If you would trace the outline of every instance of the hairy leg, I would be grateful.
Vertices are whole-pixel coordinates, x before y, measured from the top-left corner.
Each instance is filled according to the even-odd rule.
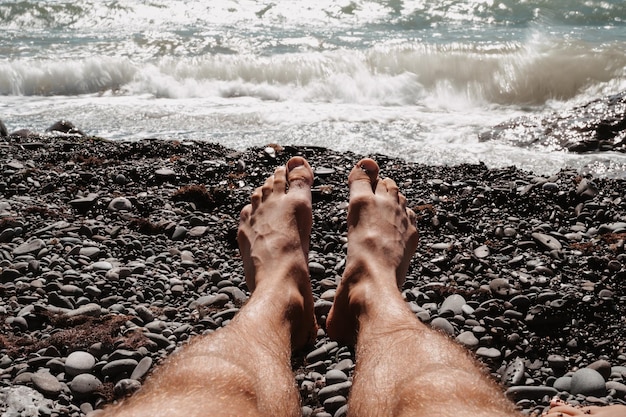
[[[550,405],[550,409],[541,415],[545,417],[557,417],[580,416],[589,415],[599,417],[621,417],[626,416],[626,406],[622,405],[616,405],[600,407],[596,406],[574,407],[559,399],[553,399]]]
[[[465,350],[450,339],[420,322],[408,308],[398,288],[404,279],[418,240],[414,213],[406,207],[406,200],[392,180],[378,178],[379,167],[373,160],[365,159],[357,164],[349,175],[350,199],[348,214],[348,252],[345,271],[335,297],[335,301],[327,319],[327,331],[331,338],[346,343],[356,343],[357,367],[349,404],[349,413],[354,416],[456,416],[463,415],[500,417],[517,415],[514,407]]]
[[[312,296],[307,261],[312,220],[310,187],[313,181],[312,169],[304,159],[296,157],[280,168],[252,195],[251,203],[242,210],[238,237],[247,283],[253,293],[250,299],[228,326],[210,335],[200,337],[173,355],[155,373],[135,396],[120,405],[106,409],[105,416],[143,416],[165,415],[172,416],[301,416],[298,395],[290,365],[291,351],[304,346],[316,333]]]

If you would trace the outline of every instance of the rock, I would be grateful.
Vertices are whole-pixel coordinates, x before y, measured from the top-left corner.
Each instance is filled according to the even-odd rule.
[[[431,327],[440,330],[444,332],[451,336],[454,336],[455,332],[453,325],[446,319],[441,317],[437,317],[431,321]]]
[[[538,400],[544,397],[554,397],[558,392],[555,388],[551,387],[543,386],[514,386],[507,389],[505,393],[507,397],[508,397],[514,401],[518,401],[521,399],[525,399]]]
[[[3,411],[2,417],[16,417],[37,416],[41,415],[40,411],[52,407],[53,403],[49,400],[44,398],[42,394],[26,386],[17,385],[15,386],[4,387],[0,388],[0,411]]]
[[[485,245],[481,245],[474,250],[474,254],[477,258],[482,259],[487,257],[491,254],[490,253],[489,247]]]
[[[153,361],[151,357],[146,356],[139,361],[137,365],[133,370],[130,376],[131,379],[140,380],[147,374],[152,365]]]
[[[572,375],[571,386],[571,393],[575,395],[580,394],[587,396],[602,396],[606,394],[606,389],[605,380],[599,372],[589,368],[583,368],[578,370]]]
[[[562,245],[556,238],[546,234],[540,233],[532,233],[532,237],[538,243],[545,249],[549,251],[556,250],[558,251],[562,249]]]
[[[68,376],[72,377],[78,375],[82,373],[89,373],[95,368],[96,360],[94,356],[87,352],[81,351],[76,351],[69,354],[66,359],[65,364],[65,371]]]
[[[120,359],[109,362],[103,366],[102,370],[102,374],[108,377],[118,378],[121,375],[130,375],[137,366],[138,362],[133,359]]]
[[[563,376],[556,379],[553,385],[553,387],[559,391],[571,392],[571,384],[572,378],[569,376]]]
[[[348,379],[347,375],[343,372],[338,370],[330,370],[326,373],[325,377],[325,381],[327,386],[347,381]]]
[[[500,351],[498,349],[494,348],[481,347],[476,350],[476,355],[479,357],[492,360],[500,359],[502,355]]]
[[[83,132],[76,128],[72,122],[65,120],[61,120],[56,122],[52,125],[46,129],[46,132],[57,132],[76,135],[85,136]]]
[[[80,213],[84,213],[94,206],[100,197],[98,193],[90,193],[85,197],[77,198],[68,202],[76,211]]]
[[[45,396],[52,399],[56,398],[62,389],[62,385],[56,377],[46,371],[39,371],[34,373],[32,377],[32,382],[35,388],[41,393]]]
[[[117,398],[122,398],[130,395],[139,390],[142,384],[138,381],[133,379],[122,379],[116,383],[114,387],[114,393]]]
[[[611,372],[611,365],[608,361],[604,360],[598,360],[588,365],[587,368],[592,369],[596,371],[601,374],[605,381],[606,381],[610,378]]]
[[[439,309],[441,313],[447,311],[451,311],[455,314],[463,314],[463,306],[467,303],[464,297],[458,294],[452,294],[446,298]]]
[[[133,205],[130,200],[124,197],[117,197],[113,199],[112,199],[108,206],[108,210],[111,211],[130,211],[133,209]]]
[[[9,134],[6,125],[0,119],[0,137],[5,137],[9,136]]]
[[[464,346],[470,349],[472,349],[478,346],[479,345],[479,341],[473,333],[474,332],[468,331],[466,331],[461,333],[456,337],[456,341],[460,343]]]
[[[511,286],[507,279],[501,278],[493,278],[489,284],[489,288],[493,295],[503,297],[509,295]]]
[[[96,376],[89,374],[83,373],[85,374],[80,374],[73,378],[69,385],[72,392],[77,398],[83,398],[88,397],[97,393],[102,388],[103,384]]]
[[[504,385],[509,386],[513,386],[520,385],[524,380],[525,367],[523,358],[516,358],[506,367],[502,377],[502,381]]]
[[[19,256],[34,253],[39,251],[46,247],[46,244],[40,239],[34,239],[19,246],[13,250],[13,256]]]

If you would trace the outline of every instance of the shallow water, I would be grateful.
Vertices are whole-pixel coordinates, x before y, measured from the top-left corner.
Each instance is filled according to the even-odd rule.
[[[478,143],[478,134],[499,123],[524,115],[535,115],[568,108],[626,89],[626,5],[621,1],[370,1],[267,2],[259,0],[206,2],[201,1],[41,1],[0,1],[0,117],[12,131],[23,127],[41,131],[60,118],[68,119],[88,134],[117,139],[166,138],[208,140],[239,149],[271,143],[324,146],[366,154],[381,153],[430,164],[452,164],[483,161],[489,166],[515,165],[544,175],[568,166],[608,176],[623,176],[626,158],[620,154],[573,155],[548,147],[523,148],[507,142]]]

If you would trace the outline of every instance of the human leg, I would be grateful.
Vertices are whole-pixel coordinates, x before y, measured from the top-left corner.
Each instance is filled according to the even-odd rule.
[[[170,357],[155,373],[135,396],[119,405],[106,409],[105,416],[201,416],[300,416],[299,398],[290,365],[291,351],[304,346],[315,333],[315,323],[307,260],[312,219],[310,187],[313,181],[312,169],[304,159],[296,157],[291,159],[286,166],[276,169],[275,174],[253,193],[250,204],[242,210],[238,237],[247,283],[253,295],[228,326],[210,335],[200,337]]]
[[[392,180],[378,178],[379,167],[374,161],[366,159],[359,162],[349,175],[350,199],[348,214],[348,252],[345,270],[327,321],[327,332],[331,338],[347,343],[356,343],[357,366],[349,404],[350,414],[357,417],[372,416],[510,416],[517,415],[513,404],[506,400],[501,390],[489,379],[468,352],[447,337],[420,322],[408,308],[398,289],[404,279],[412,256],[417,246],[417,231],[414,225],[415,214],[406,208],[406,200]]]

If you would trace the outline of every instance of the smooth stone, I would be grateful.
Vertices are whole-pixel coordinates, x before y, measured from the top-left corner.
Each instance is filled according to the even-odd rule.
[[[341,407],[347,404],[347,398],[341,395],[337,395],[339,396],[334,396],[327,399],[323,402],[323,405],[326,410],[332,414],[333,414]]]
[[[112,199],[108,206],[108,210],[111,211],[128,211],[132,210],[133,206],[132,202],[128,199],[124,197],[117,197]]]
[[[588,368],[583,368],[578,370],[572,375],[571,388],[571,393],[575,395],[577,394],[597,396],[602,396],[606,394],[606,386],[605,381],[601,374],[595,370]]]
[[[511,286],[508,280],[504,278],[495,278],[490,281],[489,286],[490,291],[495,295],[501,296],[505,296],[509,294]]]
[[[437,317],[431,321],[431,327],[442,331],[448,334],[449,335],[454,336],[455,331],[453,326],[447,319],[439,317]]]
[[[561,250],[562,246],[560,242],[554,237],[546,234],[536,232],[532,234],[533,239],[546,249],[550,251],[555,250]]]
[[[613,390],[616,392],[615,396],[623,400],[626,399],[626,384],[616,381],[607,381],[606,386],[607,390]]]
[[[79,255],[85,256],[91,259],[97,259],[102,252],[99,248],[95,247],[84,247],[79,250]]]
[[[476,355],[483,358],[490,359],[499,359],[502,355],[502,354],[499,349],[493,348],[481,347],[476,350]]]
[[[74,317],[78,316],[83,315],[94,317],[99,317],[102,313],[102,308],[98,304],[90,303],[85,305],[81,306],[76,309],[67,312],[64,314],[68,317]]]
[[[333,369],[328,371],[325,375],[325,381],[327,386],[347,381],[348,379],[347,375],[343,372],[339,370]]]
[[[141,384],[139,381],[132,379],[122,379],[115,384],[114,389],[114,393],[116,398],[120,398],[128,396],[132,394],[141,388]]]
[[[104,261],[100,261],[92,264],[92,269],[98,271],[106,271],[110,270],[114,267],[113,266],[110,262]]]
[[[97,392],[103,385],[101,381],[95,376],[91,374],[83,373],[85,374],[80,374],[73,378],[69,385],[72,392],[76,397],[81,398],[87,397]]]
[[[314,350],[307,354],[306,357],[307,362],[311,363],[315,362],[319,360],[327,359],[329,352],[334,349],[338,347],[338,342],[329,342]]]
[[[557,378],[553,384],[553,387],[559,391],[566,392],[570,392],[571,388],[571,384],[572,378],[569,376],[563,376],[558,378]]]
[[[524,380],[525,367],[524,360],[518,357],[511,362],[505,369],[502,379],[502,382],[507,386],[513,386],[520,385]]]
[[[46,245],[44,241],[40,239],[34,239],[19,246],[13,250],[13,256],[19,256],[41,251]]]
[[[336,172],[335,169],[327,167],[317,167],[319,168],[315,168],[314,173],[315,175],[322,176],[326,176],[334,174]]]
[[[147,356],[139,361],[137,365],[134,369],[130,376],[130,379],[140,380],[147,374],[152,365],[153,361],[151,357]]]
[[[91,372],[94,368],[96,363],[96,358],[88,352],[80,351],[76,351],[69,354],[66,359],[65,364],[65,370],[66,374],[72,377],[82,373],[87,373]]]
[[[183,240],[186,236],[188,232],[187,228],[183,226],[177,226],[174,231],[172,235],[172,240],[176,241]]]
[[[38,371],[32,375],[32,382],[35,388],[45,396],[51,398],[57,397],[62,390],[62,386],[58,379],[47,371]]]
[[[456,341],[460,343],[464,346],[468,348],[472,349],[478,346],[479,345],[479,341],[473,333],[474,332],[468,331],[466,331],[461,333],[456,337]]]
[[[566,369],[567,365],[567,359],[560,355],[554,354],[552,354],[547,357],[548,364],[551,368],[555,370],[562,371]]]
[[[477,258],[482,259],[487,257],[491,254],[490,253],[489,247],[485,245],[481,245],[474,250],[474,254]]]
[[[587,368],[592,369],[596,371],[601,374],[605,381],[606,381],[610,378],[611,372],[611,365],[608,361],[604,360],[598,360],[588,365]]]
[[[310,274],[313,276],[323,276],[326,274],[326,270],[324,266],[321,264],[317,262],[309,262],[308,266],[309,268]]]
[[[318,393],[318,397],[323,401],[334,396],[340,395],[345,396],[348,394],[350,389],[352,385],[352,381],[346,381],[344,382],[330,385],[320,389]]]
[[[155,175],[159,178],[163,180],[167,179],[171,179],[176,177],[176,173],[174,170],[166,168],[160,168],[162,169],[158,169],[155,171]]]
[[[546,396],[551,398],[555,396],[558,392],[555,388],[551,387],[543,386],[514,386],[507,389],[505,393],[507,397],[511,398],[515,401],[522,399],[528,399],[537,400],[541,399]]]
[[[120,375],[126,374],[130,375],[137,366],[138,362],[133,359],[120,359],[109,362],[105,365],[103,367],[101,371],[103,375],[110,377],[116,377]]]
[[[462,309],[466,302],[464,297],[458,294],[452,294],[445,299],[442,304],[439,310],[442,313],[446,311],[452,311],[455,315],[464,313]]]

